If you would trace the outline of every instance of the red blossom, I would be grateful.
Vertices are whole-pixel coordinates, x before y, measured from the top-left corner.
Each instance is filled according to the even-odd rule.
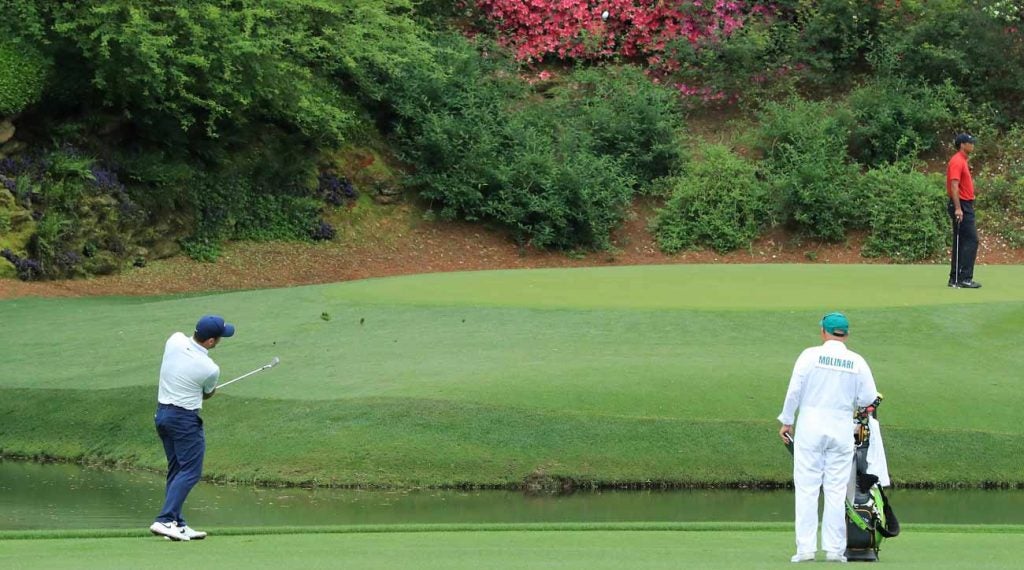
[[[548,57],[563,59],[597,59],[617,54],[627,57],[641,57],[667,63],[664,58],[657,58],[673,40],[684,39],[692,44],[727,36],[743,26],[746,16],[753,10],[764,10],[761,6],[751,7],[748,2],[736,0],[476,0],[477,5],[500,32],[502,42],[512,48],[518,59],[525,61],[536,61]],[[601,19],[604,11],[609,13],[607,20]]]

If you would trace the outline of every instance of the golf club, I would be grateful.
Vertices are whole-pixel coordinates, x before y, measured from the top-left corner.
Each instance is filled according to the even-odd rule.
[[[279,357],[274,357],[269,363],[254,370],[240,376],[229,381],[216,386],[215,389],[219,389],[225,386],[237,381],[245,378],[262,371],[273,367],[277,365],[280,361]]]
[[[960,283],[959,270],[960,272],[959,260],[960,225],[961,220],[955,220],[954,249],[954,276],[955,274],[954,281],[955,287],[959,287]]]

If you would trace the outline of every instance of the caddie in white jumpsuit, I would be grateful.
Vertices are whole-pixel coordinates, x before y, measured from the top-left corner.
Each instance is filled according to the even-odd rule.
[[[868,406],[878,395],[870,369],[862,357],[845,346],[850,324],[842,313],[830,313],[822,318],[820,325],[823,345],[804,350],[797,360],[791,377],[782,412],[777,418],[783,424],[778,433],[783,440],[791,436],[794,440],[795,524],[797,552],[792,558],[793,562],[813,561],[816,553],[819,491],[824,488],[824,506],[821,537],[821,545],[828,561],[844,562],[847,539],[845,519],[845,499],[853,465],[854,447],[852,419],[855,406]],[[793,424],[799,411],[798,427],[794,435]]]

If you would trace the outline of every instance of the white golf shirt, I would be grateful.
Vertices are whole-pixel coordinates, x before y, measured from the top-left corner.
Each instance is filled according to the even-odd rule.
[[[208,350],[181,332],[176,332],[167,340],[160,372],[158,398],[159,403],[172,405],[191,410],[202,409],[202,394],[213,392],[219,377],[220,369],[208,355]]]
[[[840,417],[852,425],[854,405],[863,407],[872,403],[878,395],[871,371],[866,362],[860,355],[848,349],[843,341],[829,340],[822,345],[804,350],[795,364],[786,396],[782,413],[778,416],[778,420],[785,425],[793,425],[797,408],[802,412],[815,411],[826,415]]]

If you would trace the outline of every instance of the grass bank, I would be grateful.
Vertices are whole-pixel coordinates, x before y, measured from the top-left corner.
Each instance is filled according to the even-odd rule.
[[[226,380],[280,356],[282,366],[231,386],[206,404],[207,474],[213,478],[271,483],[389,486],[441,485],[515,486],[530,478],[565,478],[580,484],[716,485],[788,482],[790,461],[775,439],[776,421],[792,364],[802,348],[818,343],[816,323],[822,312],[844,309],[854,322],[850,345],[867,357],[886,400],[881,412],[893,477],[903,484],[1021,484],[1024,480],[1017,458],[1024,454],[1016,338],[1024,320],[1024,267],[986,267],[986,288],[976,291],[948,290],[940,267],[921,266],[770,266],[662,266],[437,274],[306,287],[175,298],[22,299],[0,302],[0,344],[6,351],[0,386],[0,453],[102,462],[159,470],[164,460],[151,426],[162,343],[172,331],[188,329],[200,313],[219,312],[238,324],[238,334],[213,352]]]

